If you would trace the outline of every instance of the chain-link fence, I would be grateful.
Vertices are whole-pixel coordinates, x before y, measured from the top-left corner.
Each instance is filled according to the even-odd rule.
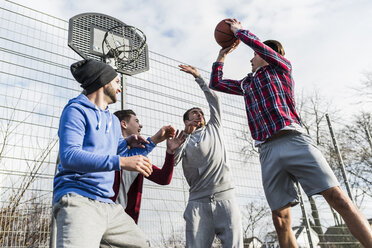
[[[53,177],[55,173],[58,144],[57,132],[59,119],[62,109],[69,99],[78,95],[82,90],[72,77],[68,66],[81,58],[67,46],[68,21],[63,20],[13,2],[1,0],[0,15],[0,190],[0,247],[45,247],[49,245],[49,230],[51,211]],[[126,107],[135,111],[143,126],[143,136],[149,136],[155,133],[161,126],[170,124],[179,129],[183,129],[182,115],[186,109],[196,106],[202,107],[208,120],[207,103],[202,92],[191,76],[179,71],[177,66],[181,62],[150,51],[150,71],[126,78]],[[277,243],[269,209],[266,202],[261,184],[260,168],[257,154],[247,146],[249,137],[243,99],[231,95],[219,94],[222,103],[224,134],[238,199],[242,211],[244,232],[247,242],[257,246],[276,247]],[[175,170],[171,184],[167,186],[160,186],[145,180],[139,226],[146,234],[152,247],[181,247],[185,244],[183,212],[188,198],[188,187],[179,165]],[[354,240],[349,240],[349,235],[341,222],[335,228],[335,220],[327,204],[321,198],[315,198],[321,222],[311,221],[313,227],[310,231],[314,244],[324,243],[331,247],[331,242],[358,245]],[[294,228],[298,242],[303,247],[309,247],[308,239],[300,207],[294,207],[293,212]],[[163,142],[148,156],[153,164],[162,166],[165,155],[165,145]],[[209,79],[208,71],[200,70],[207,83]],[[310,217],[309,202],[305,196],[305,205]],[[120,102],[111,107],[112,112],[120,108]],[[333,240],[325,238],[328,231]]]

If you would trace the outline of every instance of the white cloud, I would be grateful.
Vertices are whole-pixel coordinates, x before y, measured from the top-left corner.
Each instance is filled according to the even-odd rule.
[[[245,1],[241,0],[221,1],[214,0],[204,1],[191,0],[187,1],[163,0],[148,1],[144,0],[109,1],[87,0],[76,1],[54,0],[47,4],[40,0],[17,0],[19,3],[67,20],[77,14],[87,12],[96,12],[110,15],[130,25],[136,26],[146,33],[150,50],[181,61],[209,70],[218,53],[219,47],[214,40],[213,32],[216,24],[222,19],[229,17],[235,17],[242,21],[243,27],[249,29],[262,39],[277,39],[283,43],[288,57],[293,63],[296,86],[298,90],[305,89],[310,91],[315,87],[322,89],[340,108],[348,107],[354,98],[347,98],[350,93],[350,85],[359,85],[363,71],[371,70],[372,60],[370,45],[372,41],[372,2],[368,0],[342,0],[338,1],[326,0],[307,0],[303,1],[287,0],[271,0],[263,1],[259,0]],[[225,75],[232,78],[241,79],[250,69],[251,49],[245,47],[242,43],[239,48],[226,59]]]

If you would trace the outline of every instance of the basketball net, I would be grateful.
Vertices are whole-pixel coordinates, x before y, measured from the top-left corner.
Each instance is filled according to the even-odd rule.
[[[126,25],[118,25],[108,30],[105,34],[104,38],[102,42],[102,49],[104,56],[103,58],[105,63],[109,64],[118,70],[124,70],[130,66],[134,67],[138,66],[139,59],[145,50],[146,46],[146,37],[142,31],[135,27]]]

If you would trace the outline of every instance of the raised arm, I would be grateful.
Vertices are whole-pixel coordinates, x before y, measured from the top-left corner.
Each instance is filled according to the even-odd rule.
[[[243,91],[241,87],[241,81],[235,80],[225,79],[224,81],[223,76],[223,67],[226,56],[233,51],[234,51],[239,44],[239,43],[234,42],[230,47],[220,49],[215,63],[213,63],[212,68],[211,76],[210,80],[209,87],[210,88],[214,90],[230,94],[239,95],[243,95]]]
[[[254,34],[247,30],[242,29],[242,25],[238,20],[234,19],[229,19],[231,20],[226,20],[226,23],[230,24],[231,30],[237,38],[250,47],[262,58],[269,64],[280,68],[286,71],[291,71],[292,69],[291,64],[288,60],[268,46],[261,42]]]
[[[243,95],[244,93],[241,86],[241,82],[245,79],[239,80],[223,79],[223,62],[216,62],[212,64],[211,80],[210,78],[209,88],[218,91],[230,94],[239,95]]]
[[[124,157],[139,155],[147,156],[156,146],[156,144],[152,142],[152,141],[149,137],[145,140],[142,136],[138,135],[130,135],[132,136],[128,136],[125,140],[122,136],[119,141],[117,154]],[[137,144],[141,147],[135,147],[128,149],[128,146],[133,146],[133,143]],[[147,142],[140,143],[137,139],[144,140]]]
[[[155,148],[157,144],[171,137],[174,137],[175,133],[175,129],[170,125],[164,126],[153,136],[146,139],[139,135],[133,135],[135,134],[129,136],[125,139],[121,138],[118,145],[118,151],[117,153],[121,156],[128,156],[141,155],[146,156]],[[132,148],[128,149],[128,147],[129,146]]]
[[[166,126],[162,126],[164,127],[160,128],[158,132],[150,138],[152,142],[156,144],[160,143],[165,140],[171,138],[173,138],[175,134],[175,129],[170,125]]]
[[[221,125],[221,113],[220,102],[218,97],[215,92],[211,91],[208,87],[196,68],[192,66],[188,65],[179,65],[181,71],[183,71],[190,74],[194,76],[195,80],[198,84],[204,93],[207,101],[209,105],[210,115],[210,119],[207,123],[215,124],[219,126]]]

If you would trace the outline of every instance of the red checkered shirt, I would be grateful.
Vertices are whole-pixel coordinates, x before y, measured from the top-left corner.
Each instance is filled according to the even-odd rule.
[[[243,95],[245,100],[248,122],[252,138],[258,141],[263,141],[281,129],[293,123],[301,124],[299,117],[295,109],[294,90],[294,82],[292,76],[292,70],[291,63],[282,56],[264,44],[253,34],[247,30],[240,29],[235,34],[236,37],[249,46],[262,58],[269,64],[260,68],[254,73],[249,73],[246,77],[241,80],[235,80],[223,79],[223,62],[215,62],[212,67],[211,78],[209,88],[230,94]]]

